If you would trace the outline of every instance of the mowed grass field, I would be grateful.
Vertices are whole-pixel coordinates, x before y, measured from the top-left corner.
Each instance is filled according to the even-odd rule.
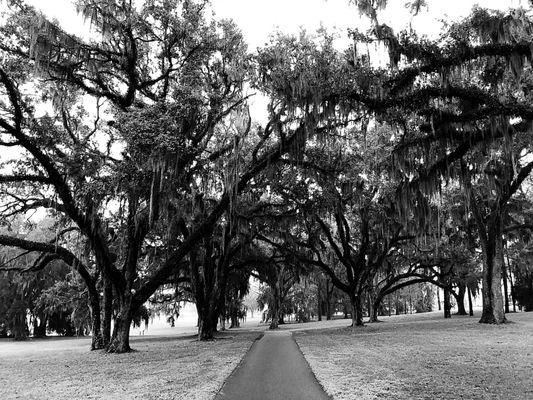
[[[355,329],[348,328],[349,319],[285,325],[281,329],[290,329],[319,381],[334,400],[359,399],[533,399],[533,313],[508,314],[511,323],[500,326],[478,324],[479,317],[460,317],[444,320],[440,313],[380,317],[384,322]],[[48,338],[23,342],[0,340],[0,399],[184,399],[211,400],[264,327],[255,327],[256,331],[244,330],[228,331],[220,334],[218,340],[200,343],[192,335],[170,336],[132,336],[131,345],[136,351],[128,354],[116,355],[88,351],[89,339]]]
[[[90,339],[75,339],[53,338],[17,342],[0,340],[0,399],[48,400],[109,399],[171,399],[202,400],[212,399],[230,373],[238,364],[255,339],[259,336],[259,332],[226,331],[213,341],[198,342],[195,336],[167,337],[132,337],[131,345],[136,351],[126,354],[106,354],[101,351],[89,352]]]
[[[533,313],[508,314],[509,324],[499,326],[478,324],[479,314],[474,317],[460,317],[444,320],[440,312],[415,315],[380,317],[384,322],[356,329],[344,328],[317,329],[295,332],[294,336],[320,383],[335,400],[360,399],[533,399]]]

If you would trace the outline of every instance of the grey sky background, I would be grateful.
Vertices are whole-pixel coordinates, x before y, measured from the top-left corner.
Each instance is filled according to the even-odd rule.
[[[239,25],[248,41],[251,50],[263,45],[274,30],[278,29],[286,33],[297,33],[301,27],[311,32],[322,26],[332,29],[336,27],[340,33],[346,32],[346,28],[357,26],[363,28],[367,25],[366,21],[361,20],[355,6],[347,0],[212,0],[212,7],[219,18],[231,18]],[[439,19],[457,19],[467,15],[475,4],[484,7],[496,9],[506,9],[511,7],[526,6],[527,0],[428,0],[428,11],[412,19],[405,7],[406,0],[389,0],[388,8],[380,15],[380,22],[385,22],[396,30],[407,27],[411,21],[414,28],[420,33],[424,33],[432,36],[438,34],[441,26]],[[85,35],[88,31],[88,25],[76,14],[71,0],[27,0],[50,17],[57,18],[65,30],[72,34]]]

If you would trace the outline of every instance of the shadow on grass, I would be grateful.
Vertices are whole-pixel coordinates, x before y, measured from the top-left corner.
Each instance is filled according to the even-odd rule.
[[[182,335],[170,336],[160,336],[152,335],[134,336],[130,336],[130,342],[134,343],[153,342],[161,343],[165,342],[178,341],[193,341],[198,342],[198,334],[180,334]],[[225,331],[217,332],[214,338],[207,341],[214,341],[234,339],[240,336],[244,336],[253,333],[258,333],[251,330],[227,330]]]

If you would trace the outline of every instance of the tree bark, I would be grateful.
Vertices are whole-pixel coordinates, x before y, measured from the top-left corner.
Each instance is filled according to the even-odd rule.
[[[220,298],[222,289],[219,288],[218,285],[214,285],[211,292],[208,294],[204,293],[203,297],[197,297],[196,306],[199,319],[198,322],[198,339],[202,341],[205,340],[212,340],[217,330],[217,324],[220,314]]]
[[[106,347],[109,345],[111,338],[111,325],[113,310],[113,288],[112,284],[109,280],[104,278],[103,306],[103,313],[102,334],[102,338],[104,346]]]
[[[378,313],[380,302],[374,301],[371,306],[370,314],[369,318],[369,322],[372,323],[381,322],[378,318]]]
[[[216,319],[214,322],[212,316],[205,315],[199,319],[198,334],[198,339],[201,341],[212,340],[216,331]]]
[[[484,265],[482,279],[482,291],[483,309],[482,316],[479,323],[501,324],[506,322],[504,310],[501,282],[501,276],[503,257],[502,222],[498,211],[493,211],[492,219],[487,223],[486,240],[482,241],[482,245],[484,256]]]
[[[364,325],[363,320],[363,313],[361,300],[359,295],[355,294],[355,295],[350,296],[351,306],[351,316],[352,322],[351,326],[354,327],[358,326],[362,326]]]
[[[39,338],[41,338],[46,337],[46,333],[47,319],[46,315],[43,314],[38,316],[38,318],[34,318],[34,329],[33,336]]]
[[[331,321],[332,317],[332,309],[331,305],[333,292],[334,288],[333,283],[331,286],[331,291],[330,289],[328,280],[326,280],[326,319]]]
[[[456,300],[457,304],[458,311],[457,311],[456,315],[467,315],[467,313],[464,305],[464,301],[466,293],[466,284],[462,283],[459,283],[458,288],[458,292],[456,295],[454,292],[454,296]]]
[[[122,353],[129,352],[131,349],[129,343],[129,335],[132,318],[131,300],[131,296],[126,296],[126,298],[122,299],[118,313],[114,325],[113,334],[106,352],[113,353]]]
[[[26,322],[26,317],[25,315],[21,313],[17,313],[15,316],[13,330],[13,336],[14,340],[19,341],[26,340],[28,337],[28,328]]]
[[[378,318],[378,314],[380,305],[382,300],[382,297],[378,296],[370,296],[372,297],[369,302],[369,323],[373,323],[380,322]]]
[[[317,315],[318,321],[322,321],[323,302],[322,300],[320,278],[318,278],[317,281]]]
[[[276,285],[275,283],[272,288],[273,292],[273,305],[272,303],[273,308],[271,314],[271,322],[269,328],[271,330],[278,329],[280,317],[281,301],[280,296],[281,298],[280,288],[276,281]]]
[[[238,316],[236,310],[232,310],[231,316],[230,317],[231,323],[230,328],[238,328],[240,324],[238,318]]]
[[[511,295],[513,307],[513,312],[516,312],[516,301],[514,285],[513,280],[513,276],[511,271],[509,271],[509,278],[511,286]]]
[[[467,288],[468,294],[469,312],[469,316],[473,316],[474,315],[473,311],[473,307],[472,296],[471,289],[469,288]]]
[[[96,350],[105,348],[104,342],[101,330],[101,318],[100,301],[98,291],[96,290],[96,286],[94,286],[88,290],[90,299],[91,319],[91,329],[92,333],[91,346],[91,350]]]
[[[332,318],[331,306],[331,302],[328,300],[326,300],[326,320],[331,320]]]
[[[507,273],[507,269],[502,255],[502,266],[501,264],[502,272],[503,285],[504,293],[504,310],[505,314],[510,312],[509,305],[509,293],[508,288]]]

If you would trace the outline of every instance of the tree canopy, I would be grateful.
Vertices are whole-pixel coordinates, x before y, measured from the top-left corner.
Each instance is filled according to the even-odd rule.
[[[151,0],[137,3],[114,0],[79,0],[76,10],[91,22],[92,36],[78,39],[22,1],[2,0],[5,11],[0,28],[0,147],[18,152],[18,158],[0,164],[1,244],[14,252],[1,269],[20,269],[25,274],[54,270],[58,280],[44,290],[34,308],[32,296],[10,300],[9,314],[12,321],[37,307],[38,319],[64,312],[62,298],[77,299],[68,324],[94,333],[92,347],[114,352],[128,352],[130,325],[147,316],[146,304],[157,304],[177,316],[176,304],[187,299],[197,305],[200,340],[213,339],[219,320],[229,317],[235,327],[251,275],[266,283],[262,302],[268,305],[273,329],[290,309],[307,320],[311,315],[310,287],[321,316],[323,299],[332,300],[334,286],[338,300],[350,305],[353,326],[363,325],[364,303],[373,322],[386,297],[411,285],[433,285],[462,302],[482,283],[483,323],[504,323],[505,319],[503,288],[514,275],[520,294],[530,289],[531,273],[519,263],[504,259],[529,249],[530,207],[526,193],[533,164],[531,152],[532,20],[529,10],[492,11],[477,7],[464,20],[448,23],[435,41],[409,30],[397,33],[380,21],[380,11],[388,6],[385,0],[353,0],[358,11],[372,23],[369,31],[350,30],[351,48],[338,50],[333,35],[323,29],[314,34],[275,34],[265,46],[252,53],[236,23],[210,15],[207,1]],[[35,238],[27,234],[36,228],[11,229],[22,217],[41,227],[36,212],[54,220],[52,233]],[[267,99],[266,123],[258,123],[248,104],[253,95]],[[20,283],[18,275],[10,270],[4,296],[13,297],[12,288]],[[425,11],[424,0],[407,4],[413,16]],[[388,62],[383,68],[383,51],[369,51],[373,44],[384,45]],[[24,265],[18,257],[27,253]]]

